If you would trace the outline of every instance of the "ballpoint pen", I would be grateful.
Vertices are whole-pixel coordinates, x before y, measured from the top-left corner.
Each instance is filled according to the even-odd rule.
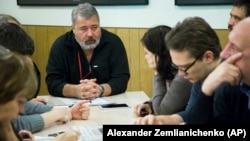
[[[53,137],[55,137],[65,132],[63,131],[59,131],[61,132],[51,133],[53,134],[48,134],[48,136]]]
[[[68,115],[65,115],[64,119],[65,117],[65,121],[69,129],[71,129],[70,123],[68,122],[70,122],[69,117]],[[66,131],[62,131],[54,133],[48,135],[48,136],[52,136],[55,137],[65,132]]]

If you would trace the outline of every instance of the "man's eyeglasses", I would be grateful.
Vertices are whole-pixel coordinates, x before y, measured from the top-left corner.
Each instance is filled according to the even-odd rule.
[[[200,54],[202,55],[197,56],[193,62],[184,69],[183,69],[179,67],[174,64],[173,63],[173,67],[174,67],[180,71],[184,72],[185,74],[189,74],[187,72],[197,61],[201,56],[203,56],[204,53]]]

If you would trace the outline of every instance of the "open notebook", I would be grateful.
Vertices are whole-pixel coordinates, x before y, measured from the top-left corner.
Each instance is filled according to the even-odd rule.
[[[103,129],[101,125],[83,125],[79,126],[73,126],[73,129],[75,129],[79,131],[80,131],[81,135],[78,141],[102,141],[103,139]]]

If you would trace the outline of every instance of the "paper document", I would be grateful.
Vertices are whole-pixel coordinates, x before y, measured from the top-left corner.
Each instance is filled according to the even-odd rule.
[[[115,103],[114,101],[108,98],[104,97],[97,97],[99,98],[95,98],[91,100],[90,105],[91,106],[101,105]]]
[[[48,105],[55,106],[70,106],[74,104],[78,101],[82,99],[72,98],[68,98],[54,97],[50,97],[48,100]],[[89,106],[95,106],[99,105],[108,104],[115,103],[114,101],[109,98],[105,97],[99,97],[91,99],[89,104],[91,105]]]
[[[44,137],[38,136],[34,136],[34,141],[51,141],[51,140],[55,138],[53,137]]]
[[[79,140],[77,141],[102,141],[103,139],[102,129],[103,129],[101,125],[83,125],[79,126],[73,126],[73,129],[80,131],[81,134]]]
[[[48,105],[55,106],[70,106],[74,104],[78,101],[80,100],[76,98],[70,98],[56,97],[51,97],[53,96],[49,97],[48,101]]]

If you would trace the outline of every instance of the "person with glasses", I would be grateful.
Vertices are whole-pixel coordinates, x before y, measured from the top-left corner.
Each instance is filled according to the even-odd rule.
[[[172,29],[168,26],[164,25],[160,25],[149,29],[143,36],[141,40],[145,53],[145,58],[147,61],[149,66],[155,73],[153,81],[153,96],[150,100],[143,103],[139,104],[134,107],[134,113],[138,116],[144,116],[148,114],[172,114],[184,110],[187,104],[189,98],[192,85],[189,81],[178,75],[177,74],[177,69],[172,66],[172,61],[168,50],[165,45],[164,36]]]
[[[95,7],[89,3],[81,3],[72,10],[72,30],[68,32],[56,39],[51,48],[46,69],[47,74],[46,77],[46,82],[50,95],[61,97],[71,97],[85,99],[89,99],[98,97],[114,95],[123,93],[126,91],[128,82],[130,77],[130,72],[126,50],[122,41],[118,36],[102,28],[101,28],[99,15]]]
[[[188,65],[186,65],[188,66],[183,68],[178,66],[177,66],[174,64],[172,64],[173,67],[182,72],[185,74],[189,74],[187,72],[196,62],[197,61],[198,61],[201,56],[203,56],[203,53],[201,53],[201,55],[197,56],[193,62]]]
[[[209,123],[206,116],[210,114],[213,111],[198,112],[193,112],[196,108],[197,111],[201,110],[197,104],[197,100],[198,102],[202,84],[204,80],[221,62],[220,56],[219,56],[222,49],[220,45],[219,39],[216,33],[206,21],[200,17],[187,17],[182,22],[178,22],[166,36],[165,39],[166,45],[169,50],[172,59],[173,65],[179,70],[178,74],[193,83],[191,94],[189,101],[185,110],[174,114],[166,115],[148,115],[144,117],[140,117],[135,120],[135,124],[185,124],[205,124]],[[197,119],[190,122],[190,117]],[[204,120],[201,118],[206,117]]]

